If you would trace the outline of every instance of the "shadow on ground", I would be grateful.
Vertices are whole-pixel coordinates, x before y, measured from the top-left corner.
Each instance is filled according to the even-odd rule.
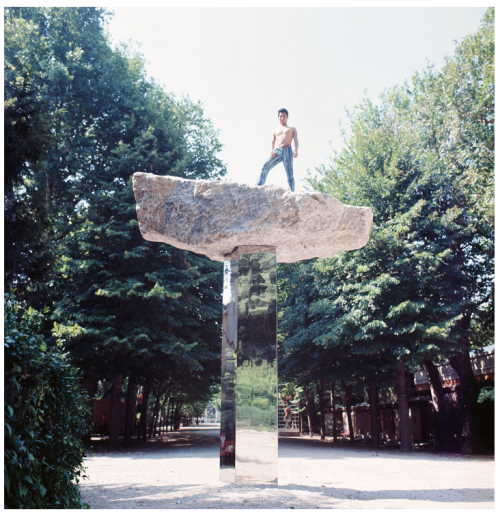
[[[308,449],[315,452],[322,449],[335,451],[335,460],[351,459],[354,452],[362,456],[372,455],[401,460],[426,460],[431,459],[444,461],[469,459],[474,461],[479,460],[493,460],[495,455],[466,455],[425,450],[416,450],[406,453],[398,449],[381,447],[374,449],[368,444],[339,442],[335,443],[332,439],[322,441],[317,438],[302,437],[279,437],[279,457],[286,458],[313,458],[308,455]],[[188,427],[153,438],[145,443],[138,444],[134,441],[130,448],[121,447],[117,450],[108,450],[107,441],[92,441],[91,455],[102,453],[112,453],[125,452],[133,454],[138,453],[154,453],[162,451],[174,453],[179,450],[191,457],[196,457],[197,455],[218,457],[220,432],[219,428],[215,426],[201,426],[199,427]],[[162,459],[162,455],[156,457],[152,455],[150,459]]]

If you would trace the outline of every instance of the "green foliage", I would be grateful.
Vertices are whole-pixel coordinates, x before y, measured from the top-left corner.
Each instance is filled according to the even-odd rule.
[[[430,66],[403,87],[396,87],[383,94],[379,107],[366,98],[350,113],[350,134],[344,133],[345,147],[308,179],[312,189],[330,194],[347,204],[372,207],[374,215],[369,244],[357,251],[339,253],[330,258],[280,267],[280,285],[287,293],[280,298],[280,342],[282,357],[280,368],[284,378],[303,384],[320,378],[365,383],[368,376],[382,377],[402,360],[409,365],[417,365],[424,357],[436,361],[459,352],[468,353],[472,345],[483,347],[492,336],[493,320],[494,227],[493,222],[494,140],[494,10],[488,9],[478,32],[462,41],[440,72]]]
[[[13,209],[8,226],[10,236],[6,241],[6,284],[14,284],[38,307],[48,304],[54,327],[51,343],[60,342],[75,364],[102,379],[121,374],[137,382],[173,379],[190,391],[194,382],[205,395],[219,375],[221,265],[201,256],[142,239],[138,226],[131,177],[136,170],[202,180],[222,178],[226,170],[216,155],[221,148],[211,122],[204,116],[202,106],[185,98],[177,100],[146,78],[143,57],[124,46],[112,49],[104,27],[109,13],[99,8],[65,8],[8,8],[5,15],[6,59],[6,159],[11,161],[9,185]],[[24,233],[23,226],[37,231],[37,236]]]
[[[280,391],[280,395],[283,399],[288,395],[293,396],[295,395],[297,390],[294,384],[292,383],[286,383]]]
[[[187,403],[184,407],[183,411],[186,416],[198,420],[202,416],[205,409],[208,405],[208,401],[192,401]]]
[[[256,368],[251,366],[250,361],[246,361],[238,366],[238,392],[236,398],[236,403],[237,409],[241,415],[239,422],[242,428],[249,428],[267,432],[275,429],[276,422],[275,415],[275,406],[274,406],[276,394],[276,366],[264,361]]]
[[[217,411],[221,412],[221,384],[222,383],[218,382],[217,383],[213,385],[210,389],[209,399],[209,403],[213,405]]]
[[[5,279],[7,285],[15,285],[17,293],[44,307],[43,293],[44,283],[49,280],[55,258],[55,241],[61,217],[70,217],[79,196],[67,179],[78,170],[69,168],[76,163],[65,161],[72,148],[67,136],[74,142],[81,139],[83,129],[97,113],[85,112],[81,107],[90,102],[95,106],[100,101],[92,90],[97,81],[91,62],[101,58],[101,63],[108,58],[100,25],[104,13],[102,9],[88,8],[9,8],[4,10],[5,58],[4,76],[5,178]],[[80,157],[86,158],[80,149]]]
[[[4,30],[5,39],[4,68],[4,178],[5,184],[4,199],[5,235],[5,277],[7,285],[17,283],[20,279],[43,280],[53,261],[48,247],[45,243],[47,228],[50,223],[50,218],[44,202],[45,189],[38,189],[34,184],[39,173],[39,164],[46,155],[49,146],[56,144],[57,140],[53,134],[57,113],[50,116],[40,93],[45,90],[46,84],[41,55],[44,46],[37,26],[30,20],[18,18],[13,20],[11,10],[6,8]]]
[[[82,508],[86,506],[81,502],[78,484],[82,474],[85,451],[83,441],[87,428],[88,402],[78,382],[78,370],[71,366],[66,356],[58,349],[48,349],[39,331],[44,314],[22,305],[12,295],[5,295],[5,341],[4,346],[5,368],[4,448],[5,508]]]
[[[475,440],[478,451],[485,453],[493,453],[495,446],[495,412],[494,385],[487,385],[481,389],[478,398],[477,408],[475,412],[476,424],[481,430]]]
[[[489,386],[481,389],[480,392],[478,399],[478,403],[483,403],[489,401],[494,402],[495,390],[493,386]]]

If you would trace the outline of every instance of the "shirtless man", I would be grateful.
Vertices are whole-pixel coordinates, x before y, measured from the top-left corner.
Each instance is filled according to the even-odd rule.
[[[288,111],[283,108],[278,111],[278,115],[281,126],[273,132],[270,157],[263,167],[257,185],[261,186],[265,184],[269,171],[279,163],[283,161],[290,189],[293,193],[295,187],[295,183],[293,175],[293,164],[291,144],[292,140],[295,140],[295,150],[293,153],[293,158],[298,158],[298,142],[297,131],[294,127],[287,127]]]

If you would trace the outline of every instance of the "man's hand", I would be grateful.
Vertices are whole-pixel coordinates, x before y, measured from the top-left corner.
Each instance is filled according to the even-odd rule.
[[[276,137],[276,133],[277,132],[273,131],[271,145],[271,149],[272,149],[270,154],[273,158],[274,157],[276,156],[274,151],[275,147]]]
[[[298,156],[298,151],[296,150],[293,155],[294,158],[297,158]]]

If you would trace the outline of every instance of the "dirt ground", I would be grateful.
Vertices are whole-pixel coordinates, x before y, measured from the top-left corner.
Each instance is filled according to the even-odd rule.
[[[393,509],[494,509],[494,456],[466,456],[417,451],[408,454],[392,449],[371,450],[367,445],[332,444],[331,438],[325,442],[307,437],[288,437],[279,439],[279,472],[278,485],[255,485],[225,484],[219,481],[219,428],[213,425],[202,425],[194,428],[183,428],[178,432],[170,433],[168,439],[158,440],[127,450],[111,452],[96,447],[86,460],[86,478],[82,483],[82,498],[94,509]]]

